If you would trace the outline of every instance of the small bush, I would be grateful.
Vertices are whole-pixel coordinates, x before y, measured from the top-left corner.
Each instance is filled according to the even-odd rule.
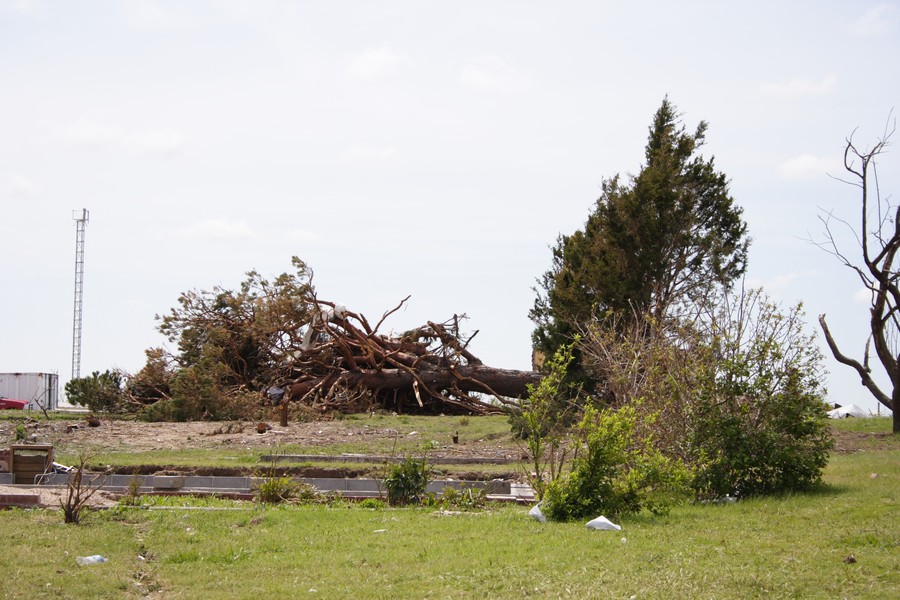
[[[124,393],[122,373],[108,370],[102,373],[95,371],[89,376],[73,379],[66,383],[65,390],[67,398],[71,403],[87,407],[93,412],[120,412],[126,410],[127,406]]]
[[[255,501],[270,504],[275,504],[285,502],[296,498],[301,492],[300,486],[292,478],[285,476],[280,477],[269,477],[255,486]]]
[[[519,409],[512,411],[509,418],[514,435],[524,440],[530,462],[529,482],[539,497],[543,497],[546,486],[560,477],[570,449],[570,426],[581,416],[580,388],[567,383],[567,369],[574,359],[574,343],[560,347],[546,364],[544,376],[538,384],[528,385],[528,397],[523,400]]]
[[[664,513],[673,501],[686,490],[688,478],[687,470],[682,463],[668,459],[653,448],[651,444],[637,445],[634,434],[636,414],[633,408],[627,407],[618,411],[586,409],[584,418],[579,426],[580,447],[569,474],[548,483],[543,498],[543,512],[549,519],[559,521],[596,517],[601,514],[609,516],[636,513],[645,508],[655,513]]]
[[[430,469],[425,458],[417,459],[413,457],[407,457],[400,463],[391,467],[388,475],[384,480],[389,505],[395,506],[421,503],[429,480]]]
[[[802,304],[783,312],[759,290],[745,293],[732,304],[723,306],[714,343],[720,364],[715,378],[695,403],[691,447],[695,449],[697,473],[693,486],[699,497],[763,495],[808,489],[820,482],[832,443],[824,400],[822,357],[813,337],[805,332]]]
[[[474,510],[484,508],[487,502],[487,493],[485,489],[481,488],[465,487],[461,489],[457,489],[451,486],[445,487],[440,497],[436,499],[436,503],[440,505],[442,509],[455,509]]]
[[[120,500],[120,504],[127,506],[138,506],[141,502],[140,488],[142,487],[143,477],[139,473],[131,476],[128,481],[127,492]]]

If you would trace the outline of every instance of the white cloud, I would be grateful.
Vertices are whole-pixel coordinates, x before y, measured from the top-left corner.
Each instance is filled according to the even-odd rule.
[[[244,221],[228,221],[220,219],[210,219],[186,227],[175,232],[178,237],[186,239],[205,240],[223,240],[252,239],[257,237],[257,233]]]
[[[837,77],[833,75],[829,75],[818,82],[812,81],[808,79],[798,78],[793,79],[785,83],[776,83],[766,82],[761,85],[761,92],[766,95],[784,98],[794,98],[813,95],[814,96],[827,94],[834,90],[837,82]]]
[[[11,14],[33,18],[42,16],[45,12],[45,3],[40,0],[0,0],[0,14]]]
[[[797,277],[796,273],[791,273],[783,275],[777,276],[765,282],[762,287],[764,287],[769,293],[779,292],[788,288]]]
[[[761,288],[774,300],[778,302],[783,302],[782,293],[790,287],[797,278],[796,273],[787,273],[789,274],[779,275],[766,280],[756,277],[748,276],[744,283],[746,290]]]
[[[347,70],[352,78],[368,81],[383,78],[409,62],[409,59],[386,46],[376,48],[368,48],[350,60]]]
[[[362,144],[353,144],[345,150],[342,156],[342,160],[349,162],[362,162],[385,161],[391,159],[395,153],[394,148],[389,146],[381,147]]]
[[[160,129],[150,129],[130,134],[125,138],[126,143],[136,150],[145,153],[168,155],[174,154],[181,150],[186,142],[186,138],[181,132],[169,127],[165,127]]]
[[[120,131],[102,124],[81,118],[75,123],[65,129],[61,134],[64,140],[73,145],[91,147],[100,147],[109,146],[114,144],[121,139],[122,135]]]
[[[872,301],[873,296],[873,292],[869,288],[863,287],[858,290],[853,296],[853,301],[857,303],[862,304],[870,305]]]
[[[321,232],[304,229],[295,228],[288,231],[287,233],[287,237],[291,242],[312,243],[317,243],[325,239]]]
[[[124,132],[118,129],[97,122],[82,118],[61,132],[61,138],[71,145],[93,149],[101,149],[124,150],[141,154],[173,155],[183,148],[187,139],[182,133],[172,127],[166,127],[129,132]]]
[[[127,21],[133,28],[148,31],[167,31],[183,29],[193,26],[194,20],[184,9],[182,4],[177,2],[162,3],[155,0],[129,0],[125,5],[125,14]]]
[[[23,177],[16,174],[10,173],[0,177],[0,194],[17,199],[24,199],[33,197],[39,195],[42,191],[40,187]]]
[[[850,30],[852,34],[859,36],[867,36],[878,35],[890,32],[894,29],[897,19],[897,10],[895,6],[889,3],[881,3],[869,9],[858,19],[852,24]]]
[[[459,78],[462,83],[484,90],[496,92],[511,92],[520,91],[527,86],[526,78],[503,59],[496,56],[482,56],[472,63],[462,68]]]
[[[837,173],[841,168],[841,164],[839,160],[831,158],[825,158],[807,154],[803,154],[786,160],[778,166],[778,174],[781,179],[799,181],[819,178],[829,173]]]

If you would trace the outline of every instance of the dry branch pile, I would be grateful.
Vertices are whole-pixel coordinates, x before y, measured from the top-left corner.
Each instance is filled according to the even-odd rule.
[[[299,401],[328,410],[350,411],[364,409],[373,405],[404,412],[459,414],[488,414],[502,412],[503,406],[526,394],[528,384],[537,382],[541,376],[535,372],[498,369],[487,366],[467,349],[477,332],[465,338],[460,332],[460,315],[442,323],[433,322],[399,335],[378,334],[378,330],[387,318],[402,307],[408,297],[395,308],[386,312],[373,328],[364,316],[330,302],[315,299],[316,313],[292,359],[290,383],[286,388],[284,402]]]

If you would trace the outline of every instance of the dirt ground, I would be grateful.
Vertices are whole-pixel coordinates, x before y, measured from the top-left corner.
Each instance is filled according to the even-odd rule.
[[[846,454],[863,451],[878,451],[895,449],[897,445],[892,433],[888,432],[863,432],[845,431],[833,429],[835,445],[834,451],[839,454]]]
[[[410,434],[391,427],[381,427],[356,420],[337,420],[290,423],[286,428],[274,424],[264,435],[257,432],[256,423],[238,422],[149,423],[136,421],[102,420],[100,427],[89,427],[83,419],[74,418],[70,421],[26,421],[26,439],[43,443],[49,442],[71,454],[85,449],[93,453],[113,451],[142,452],[157,450],[234,448],[239,449],[261,449],[292,445],[325,447],[351,443],[366,444],[390,441]],[[483,457],[516,459],[521,457],[521,449],[507,439],[463,439],[459,445],[442,444],[436,455],[470,458]],[[894,447],[891,434],[886,432],[859,432],[834,430],[836,453],[848,453],[865,450],[882,450]],[[0,421],[0,448],[15,442],[15,421]]]
[[[392,440],[409,436],[414,433],[354,420],[336,420],[309,422],[294,422],[283,428],[270,422],[270,429],[263,434],[258,433],[256,422],[210,422],[156,423],[116,420],[102,420],[99,427],[89,427],[83,419],[74,418],[70,421],[33,421],[26,423],[26,439],[41,443],[51,443],[70,454],[85,450],[94,454],[111,451],[124,452],[143,452],[157,450],[236,448],[234,449],[276,449],[289,445],[323,447],[350,444],[377,445],[380,441],[382,447],[389,447]],[[521,450],[508,439],[464,439],[458,444],[451,444],[449,439],[441,441],[441,449],[431,454],[436,455],[469,458],[479,457],[515,459],[520,457]],[[14,442],[16,422],[0,422],[0,448]]]
[[[66,488],[62,487],[28,488],[0,485],[0,495],[31,496],[39,496],[38,507],[61,509],[61,503],[64,499],[67,492]],[[108,508],[116,505],[118,501],[119,495],[104,490],[100,490],[92,495],[86,503],[86,506],[93,508]]]

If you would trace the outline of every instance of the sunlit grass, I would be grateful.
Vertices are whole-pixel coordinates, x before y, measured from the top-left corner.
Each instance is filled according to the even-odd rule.
[[[873,417],[871,418],[853,418],[833,419],[829,420],[833,428],[837,430],[858,432],[877,433],[875,432],[890,433],[892,430],[892,417]]]
[[[15,510],[0,514],[0,561],[6,572],[0,580],[0,594],[10,598],[120,598],[154,592],[164,598],[204,598],[313,597],[317,598],[528,597],[616,598],[753,597],[889,598],[900,596],[900,572],[896,568],[900,537],[896,510],[900,496],[900,450],[835,456],[826,471],[826,486],[814,493],[748,500],[722,505],[682,505],[663,518],[644,514],[622,520],[623,532],[590,532],[580,523],[540,524],[527,518],[527,507],[505,506],[480,512],[443,516],[429,509],[366,509],[348,505],[262,508],[249,503],[249,510],[221,510],[220,500],[207,505],[211,510],[159,510],[123,509],[89,514],[85,526],[65,526],[59,512]],[[75,556],[103,553],[111,562],[88,567],[76,566]]]

